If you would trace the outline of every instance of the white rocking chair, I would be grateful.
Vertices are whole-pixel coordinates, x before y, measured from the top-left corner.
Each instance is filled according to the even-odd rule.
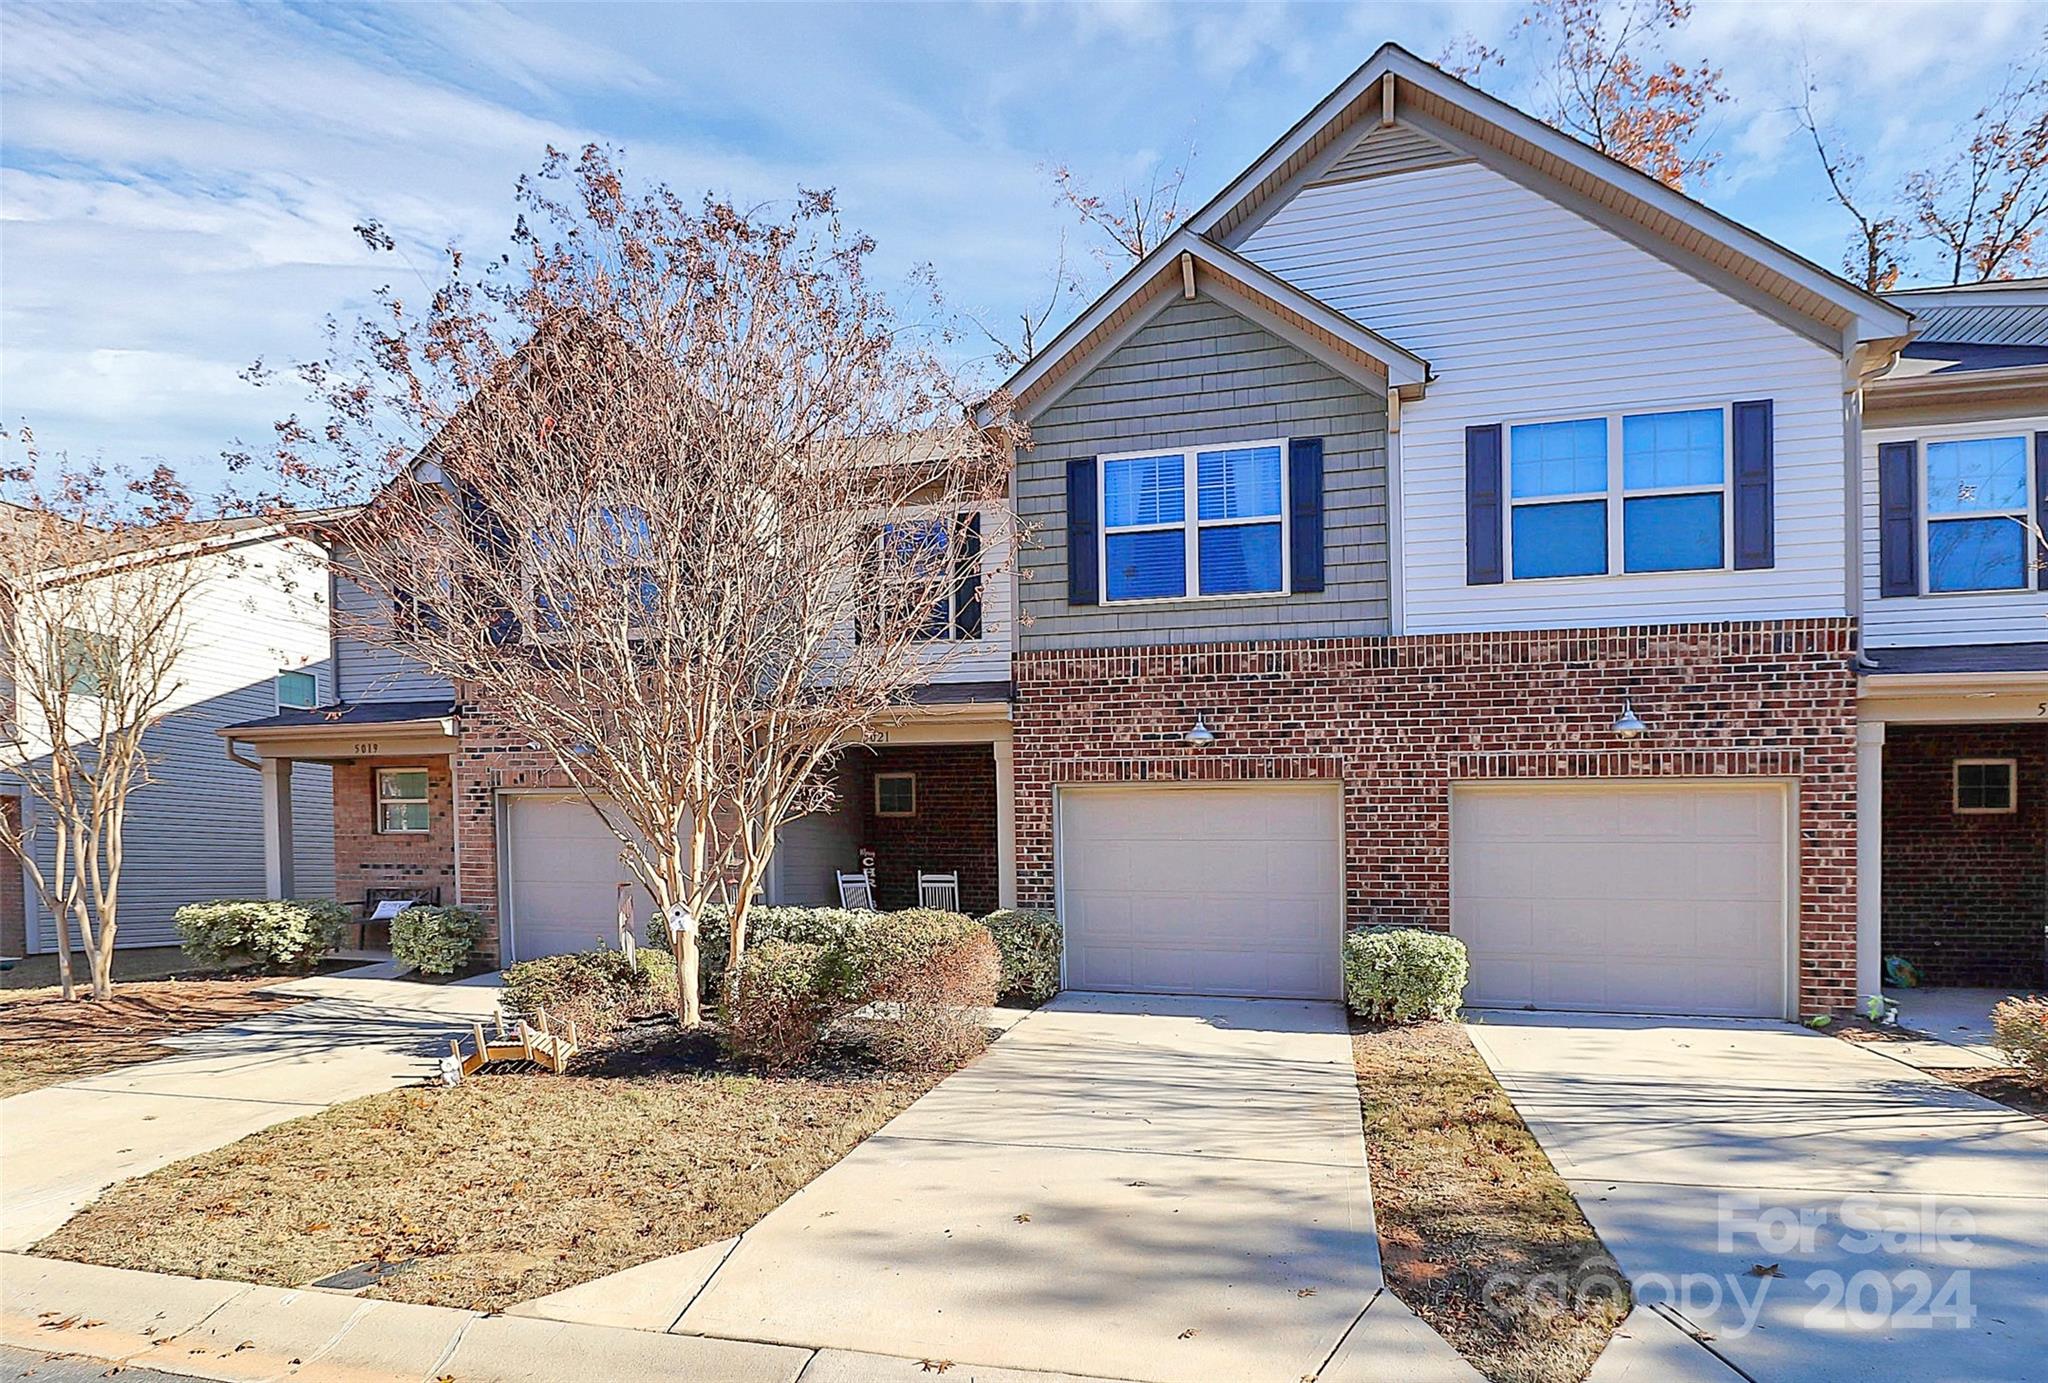
[[[945,873],[928,873],[920,871],[918,875],[918,886],[920,906],[924,908],[955,912],[960,910],[958,871]]]
[[[875,910],[872,885],[865,872],[836,872],[841,907],[850,910]]]

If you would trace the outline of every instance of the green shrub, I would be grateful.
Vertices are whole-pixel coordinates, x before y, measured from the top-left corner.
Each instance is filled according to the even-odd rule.
[[[672,1010],[675,1002],[674,963],[667,952],[641,948],[630,963],[622,951],[601,949],[540,958],[515,964],[504,971],[503,1007],[513,1016],[531,1020],[543,1009],[557,1028],[573,1020],[584,1039],[603,1036],[635,1018]]]
[[[746,913],[748,944],[773,939],[828,945],[835,943],[873,914],[843,909],[770,906],[755,904]],[[700,992],[705,999],[714,1001],[721,991],[729,945],[730,905],[718,904],[707,907],[701,920],[698,939]],[[666,927],[658,916],[650,916],[642,926],[647,945],[665,952],[672,950]]]
[[[764,1064],[787,1065],[807,1059],[835,1026],[857,1020],[879,1062],[901,1068],[951,1064],[970,1054],[984,1040],[980,1012],[993,1002],[1001,973],[996,947],[986,928],[960,914],[918,909],[889,913],[767,909],[811,915],[797,921],[822,939],[759,937],[749,943],[736,992],[725,1010],[729,1040],[736,1054]]]
[[[1463,943],[1447,934],[1410,927],[1377,926],[1347,934],[1343,944],[1344,984],[1348,1004],[1358,1016],[1373,1022],[1404,1023],[1427,1019],[1449,1019],[1457,1016],[1468,974],[1467,954]]]
[[[1001,977],[999,995],[1004,1002],[1033,1005],[1044,1003],[1059,992],[1062,948],[1061,931],[1056,917],[1050,912],[1034,910],[1002,910],[981,918],[981,924],[989,931],[998,951]]]
[[[454,974],[466,964],[485,932],[479,915],[461,908],[419,905],[405,909],[392,920],[390,928],[391,947],[394,960],[414,966],[422,974],[439,975]]]
[[[1996,1005],[1992,1014],[1994,1036],[1998,1045],[2015,1065],[2025,1071],[2034,1084],[2048,1088],[2048,997],[2010,997]]]
[[[833,966],[827,946],[769,938],[749,946],[742,963],[735,997],[726,1010],[727,1045],[742,1059],[773,1067],[797,1065],[814,1055],[831,1018],[844,1004],[834,996]]]
[[[183,905],[173,916],[184,952],[203,965],[244,961],[290,969],[308,969],[337,945],[350,917],[343,904],[318,900],[217,900]]]

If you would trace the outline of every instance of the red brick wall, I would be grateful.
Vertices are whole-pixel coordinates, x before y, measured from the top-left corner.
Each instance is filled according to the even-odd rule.
[[[2044,983],[2044,923],[2048,923],[2048,727],[2027,724],[2004,726],[1919,726],[1887,725],[1883,794],[1883,950],[1909,958],[1935,984],[2039,986]],[[1957,814],[1953,809],[1953,764],[1957,758],[2011,758],[2017,760],[2017,810],[2011,814]]]
[[[1449,927],[1449,798],[1454,780],[1545,777],[1756,776],[1796,779],[1799,788],[1800,1008],[1805,1012],[1846,1008],[1855,997],[1855,773],[1851,621],[1822,620],[1595,630],[1376,638],[1021,654],[1016,660],[1014,749],[1019,904],[1049,907],[1053,902],[1053,786],[1065,782],[1329,779],[1344,784],[1347,917],[1352,926],[1391,921]],[[1626,696],[1653,728],[1635,745],[1624,745],[1610,730]],[[1199,714],[1219,737],[1207,750],[1192,750],[1179,737]]]
[[[361,900],[372,887],[438,887],[442,904],[455,902],[454,826],[450,764],[446,756],[421,755],[367,758],[333,768],[332,779],[336,897],[345,901]],[[428,769],[429,829],[426,835],[380,833],[376,831],[375,771],[381,768],[423,768]]]
[[[859,844],[877,851],[877,904],[885,909],[916,905],[916,872],[959,872],[962,909],[970,915],[981,916],[997,907],[996,783],[992,748],[984,745],[899,746],[851,753],[845,757],[848,804],[858,812]],[[909,817],[883,817],[875,814],[873,775],[904,772],[916,774],[916,813]]]
[[[26,941],[25,930],[26,902],[21,859],[10,846],[0,842],[0,955],[19,957],[25,955]],[[18,835],[21,820],[19,798],[0,796],[0,816],[4,816],[10,831]]]

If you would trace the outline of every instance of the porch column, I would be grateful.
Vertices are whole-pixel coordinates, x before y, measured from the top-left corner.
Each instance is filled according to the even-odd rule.
[[[1006,731],[993,741],[996,794],[996,844],[998,864],[998,907],[1004,909],[1016,907],[1016,863],[1014,821],[1014,779],[1011,735]]]
[[[1863,721],[1857,725],[1857,923],[1856,968],[1859,998],[1879,993],[1882,985],[1883,772],[1886,726],[1884,721]]]
[[[266,757],[260,763],[266,896],[273,899],[290,899],[296,891],[291,790],[292,760]]]

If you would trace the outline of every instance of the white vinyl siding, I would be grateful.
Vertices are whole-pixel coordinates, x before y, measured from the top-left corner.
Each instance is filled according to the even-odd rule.
[[[981,509],[981,637],[975,640],[947,639],[931,641],[919,654],[933,683],[1000,681],[1010,678],[1014,603],[1010,564],[1013,527],[1006,504],[996,503]]]
[[[2033,471],[2033,434],[2048,429],[2048,413],[2004,419],[1955,423],[1921,422],[1892,427],[1866,427],[1863,434],[1862,524],[1863,640],[1866,647],[2048,642],[2048,595],[2032,585],[2017,590],[1921,594],[1913,597],[1882,597],[1880,578],[1878,447],[1889,442],[1916,442],[1916,493],[1923,516],[1915,531],[1925,530],[1927,445],[1932,442],[2018,436],[2026,438],[2029,476]],[[1918,569],[1924,592],[1928,578],[1923,534],[1915,539],[1922,544]]]
[[[169,715],[146,736],[153,780],[136,788],[129,801],[118,944],[125,947],[176,944],[172,915],[182,904],[219,897],[264,897],[263,832],[259,774],[227,758],[218,727],[275,714],[277,670],[298,667],[315,674],[322,694],[331,693],[324,557],[317,547],[292,539],[252,543],[208,560],[208,575],[191,606],[191,635],[174,673],[182,683]],[[294,866],[298,896],[330,899],[334,894],[331,773],[319,763],[297,763],[292,775]],[[54,950],[55,929],[31,888],[26,907],[30,951]],[[46,828],[38,835],[37,851],[47,865],[51,842]]]
[[[1404,408],[1400,435],[1405,633],[1711,620],[1842,616],[1847,606],[1842,366],[1839,356],[1756,310],[1479,163],[1469,163],[1303,190],[1244,242],[1243,254],[1431,362],[1434,378],[1424,399]],[[1466,585],[1464,431],[1470,425],[1639,413],[1765,397],[1775,401],[1776,566],[1764,571],[1685,571],[1477,586]]]

